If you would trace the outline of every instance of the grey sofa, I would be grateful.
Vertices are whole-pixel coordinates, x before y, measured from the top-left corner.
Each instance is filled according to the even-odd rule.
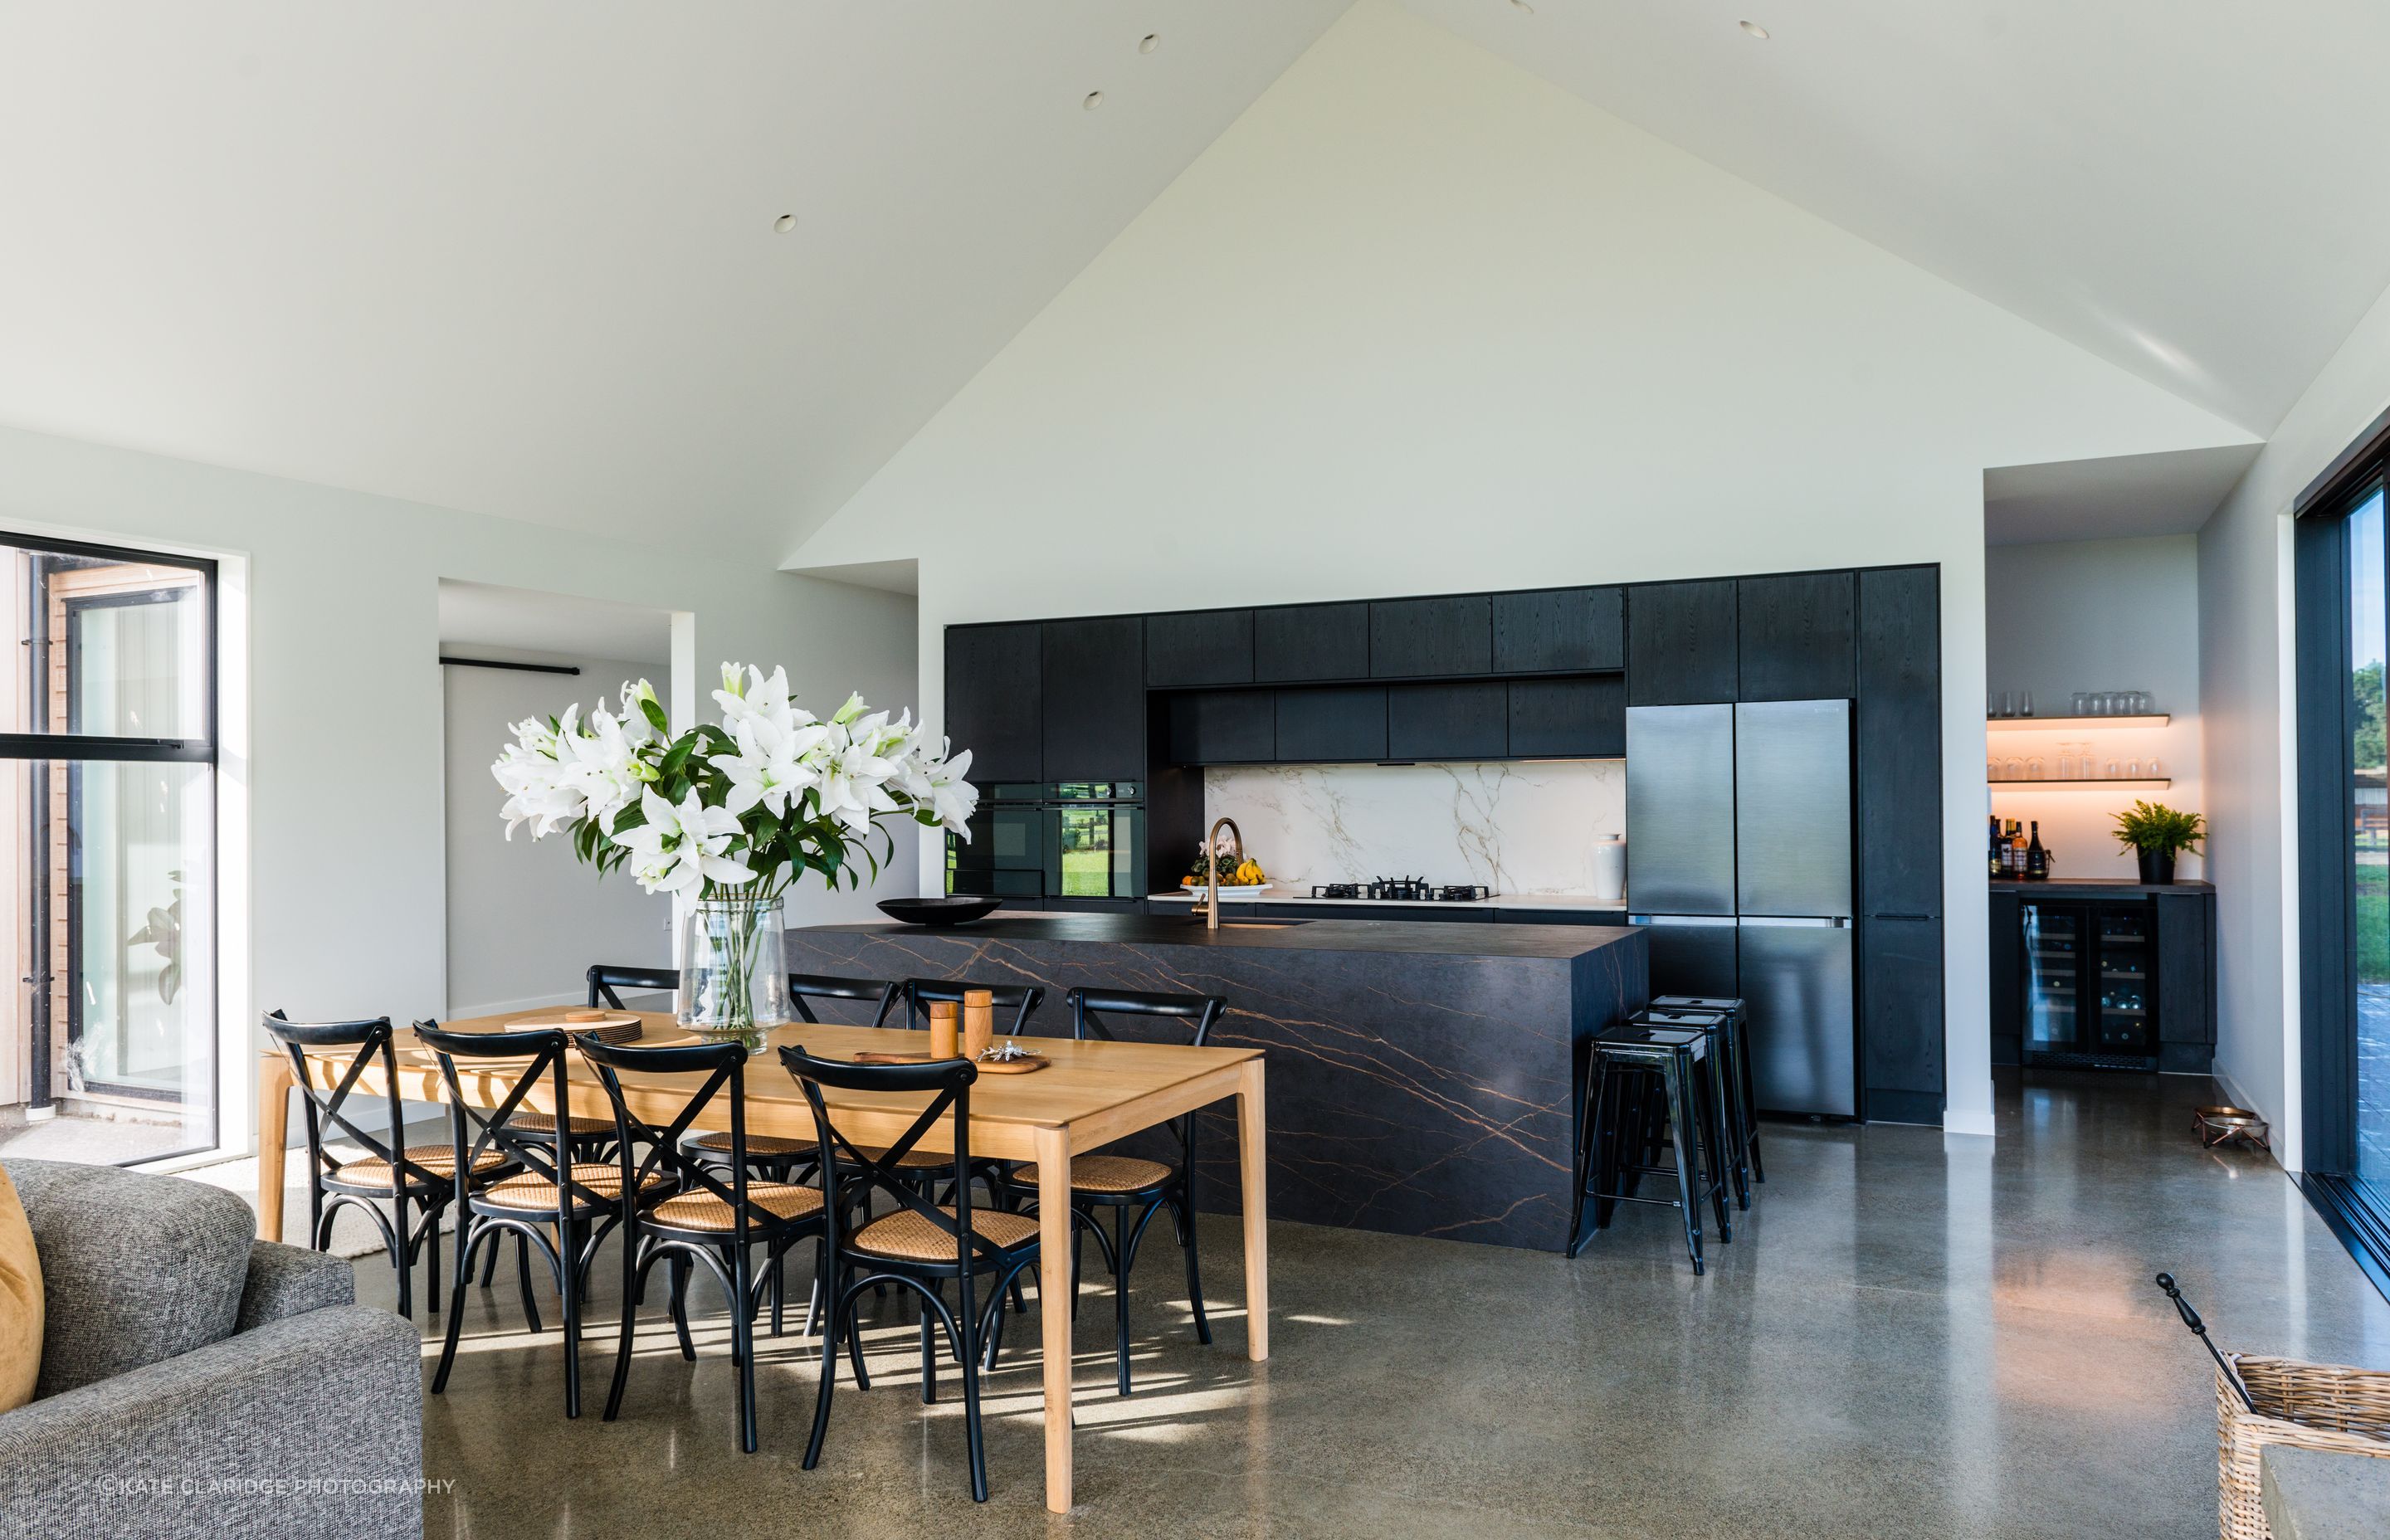
[[[197,1536],[379,1538],[422,1534],[420,1334],[390,1311],[355,1305],[349,1262],[253,1238],[255,1217],[238,1195],[195,1183],[105,1168],[12,1159],[4,1162],[27,1208],[47,1298],[44,1354],[34,1401],[0,1416],[0,1538],[93,1535],[113,1540]]]

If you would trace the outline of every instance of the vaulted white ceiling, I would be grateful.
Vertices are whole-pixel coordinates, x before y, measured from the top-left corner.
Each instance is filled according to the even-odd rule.
[[[0,0],[0,423],[600,533],[719,542],[769,561],[862,482],[1343,10],[1348,0],[726,0],[693,5],[579,0]]]
[[[2244,428],[2269,433],[2390,280],[2390,199],[2383,196],[2381,148],[2390,142],[2390,5],[2362,0],[1401,0],[1406,6],[1614,113]]]
[[[700,541],[776,560],[845,501],[1345,9],[1347,0],[720,0],[695,6],[579,0],[329,5],[315,0],[0,0],[0,422],[602,533]],[[2269,430],[2390,277],[2390,211],[2372,162],[2390,137],[2390,8],[2371,0],[1399,0],[1412,11],[2255,432]]]

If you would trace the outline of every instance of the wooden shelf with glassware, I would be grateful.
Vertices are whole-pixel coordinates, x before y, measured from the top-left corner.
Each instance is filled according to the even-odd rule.
[[[2136,789],[2163,789],[2173,784],[2170,776],[2158,777],[2121,776],[2111,777],[2077,778],[1995,777],[1987,779],[1987,785],[1994,789],[2075,789],[2105,788]]]
[[[2107,726],[2142,728],[2165,726],[2171,722],[2170,713],[2037,717],[2032,716],[1991,716],[1986,718],[1987,728],[2007,729],[2072,729]]]

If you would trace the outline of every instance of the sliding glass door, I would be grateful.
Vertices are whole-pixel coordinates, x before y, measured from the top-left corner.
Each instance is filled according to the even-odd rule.
[[[2346,518],[2347,588],[2350,626],[2350,706],[2346,720],[2350,806],[2348,862],[2352,901],[2353,1059],[2346,1086],[2353,1144],[2350,1173],[2373,1208],[2390,1214],[2390,803],[2385,803],[2384,667],[2390,653],[2390,566],[2385,566],[2384,491],[2377,486],[2363,496]]]
[[[214,568],[207,562],[79,544],[0,539],[0,612],[17,641],[15,666],[0,663],[0,930],[16,981],[0,1013],[0,1153],[127,1164],[213,1146],[217,1139],[214,883],[215,773]]]

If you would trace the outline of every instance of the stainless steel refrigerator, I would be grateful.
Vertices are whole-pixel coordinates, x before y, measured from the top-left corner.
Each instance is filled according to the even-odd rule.
[[[1647,929],[1652,992],[1738,995],[1748,1003],[1753,1073],[1762,1110],[1848,1118],[1857,1111],[1852,912],[1852,742],[1849,701],[1837,699],[1635,708],[1626,711],[1630,922]]]

